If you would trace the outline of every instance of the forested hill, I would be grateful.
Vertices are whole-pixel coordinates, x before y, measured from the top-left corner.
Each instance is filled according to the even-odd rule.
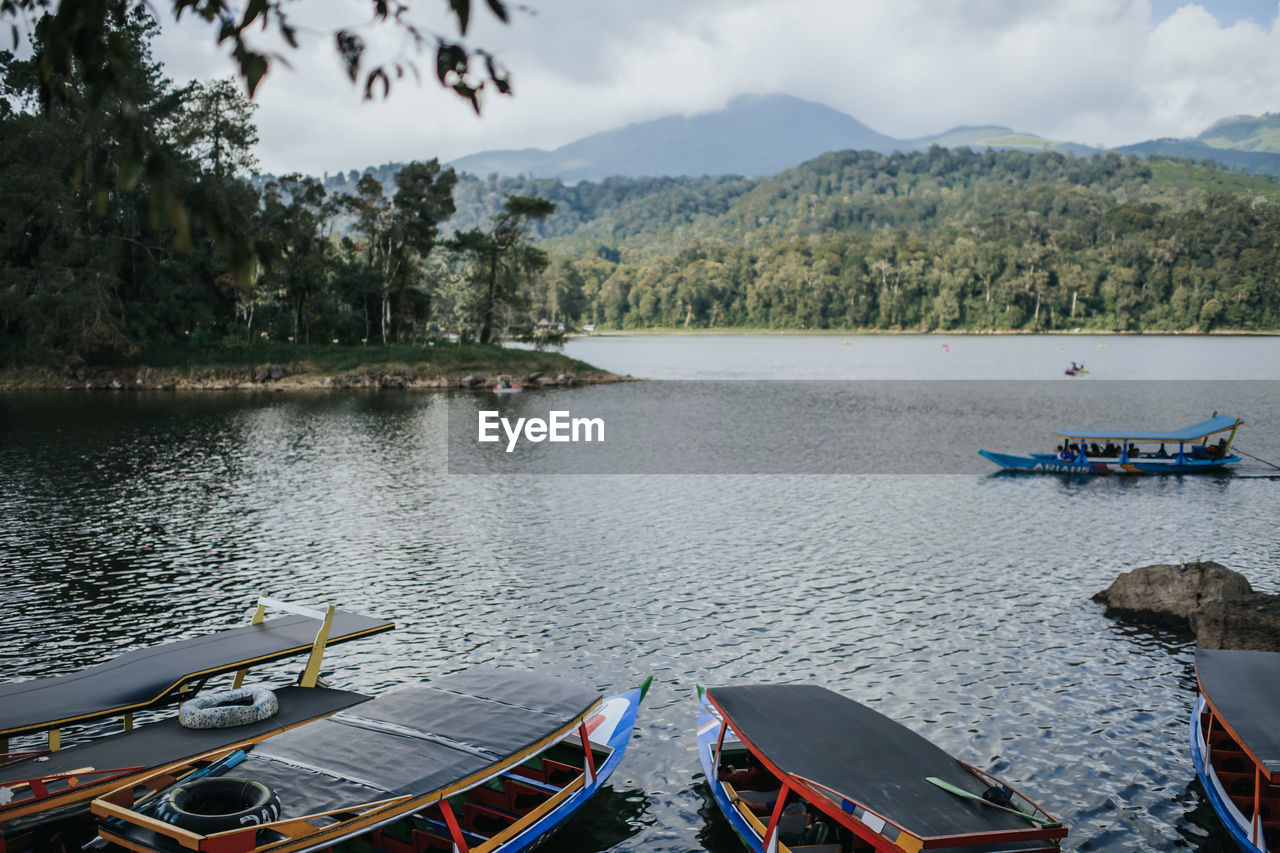
[[[888,156],[872,152],[833,152],[769,179],[622,179],[573,185],[527,179],[460,180],[454,223],[481,222],[507,193],[540,195],[557,203],[557,212],[537,226],[555,260],[531,294],[531,314],[624,328],[656,326],[811,328],[952,329],[1280,330],[1280,183],[1266,176],[1248,176],[1189,161],[1142,160],[1111,154],[1084,159],[1057,154],[936,149]]]

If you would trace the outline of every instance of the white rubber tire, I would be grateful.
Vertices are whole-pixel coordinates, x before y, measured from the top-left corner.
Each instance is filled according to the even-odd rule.
[[[184,727],[194,729],[205,729],[234,727],[264,720],[276,714],[278,710],[278,701],[272,690],[257,687],[220,691],[196,697],[181,704],[179,711],[179,722]]]

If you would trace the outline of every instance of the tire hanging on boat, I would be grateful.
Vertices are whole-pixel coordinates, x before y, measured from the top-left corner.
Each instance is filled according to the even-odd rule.
[[[278,701],[274,693],[266,688],[254,687],[220,691],[196,697],[181,704],[179,710],[179,722],[183,727],[195,729],[207,729],[232,727],[260,721],[275,715],[278,710]]]
[[[204,777],[178,786],[163,795],[155,808],[154,817],[159,820],[202,835],[206,835],[251,825],[259,825],[277,820],[281,813],[280,797],[274,791],[258,781],[228,777]]]

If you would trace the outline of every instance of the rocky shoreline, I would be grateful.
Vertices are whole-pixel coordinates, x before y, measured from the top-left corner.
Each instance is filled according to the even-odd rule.
[[[633,377],[616,375],[603,371],[584,373],[561,372],[551,375],[536,371],[525,373],[506,371],[457,375],[441,374],[428,365],[377,365],[333,375],[318,372],[308,366],[274,363],[242,368],[167,369],[142,366],[123,368],[87,367],[65,368],[61,370],[27,370],[15,376],[0,377],[0,391],[24,390],[149,391],[274,391],[355,389],[374,390],[479,390],[496,384],[499,376],[507,376],[516,384],[529,388],[552,388],[634,381]]]

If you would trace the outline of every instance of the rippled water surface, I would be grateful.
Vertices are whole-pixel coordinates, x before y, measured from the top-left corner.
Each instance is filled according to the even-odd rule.
[[[1278,472],[1258,462],[1251,477],[1077,478],[972,474],[892,476],[736,475],[465,476],[447,473],[444,426],[451,395],[346,392],[320,395],[68,394],[0,396],[0,598],[6,609],[0,680],[72,671],[123,650],[244,622],[259,592],[394,618],[397,631],[329,650],[325,665],[335,686],[374,690],[483,663],[535,668],[610,690],[655,676],[632,746],[610,785],[547,848],[553,851],[738,851],[739,843],[705,804],[694,747],[695,683],[808,680],[845,693],[927,735],[944,749],[1023,788],[1070,824],[1070,850],[1231,850],[1195,780],[1185,743],[1194,683],[1190,638],[1108,620],[1089,598],[1125,570],[1156,562],[1214,559],[1243,572],[1261,591],[1280,592]],[[760,377],[852,378],[834,363],[849,350],[894,376],[1020,378],[1057,374],[1070,339],[977,339],[987,368],[940,373],[933,359],[965,355],[966,338],[942,352],[938,339],[804,339],[799,348],[769,350],[771,341],[709,338],[680,339],[677,370],[666,339],[595,339],[570,345],[572,355],[637,375],[711,379],[726,362]],[[1142,378],[1278,378],[1280,341],[1254,339],[1110,340],[1106,355],[1133,345]],[[1273,448],[1276,420],[1251,420],[1241,432],[1240,447]],[[641,384],[582,390],[643,401]],[[1259,381],[1255,412],[1277,411],[1271,384]],[[1019,416],[1035,424],[1041,414],[1030,404]]]

